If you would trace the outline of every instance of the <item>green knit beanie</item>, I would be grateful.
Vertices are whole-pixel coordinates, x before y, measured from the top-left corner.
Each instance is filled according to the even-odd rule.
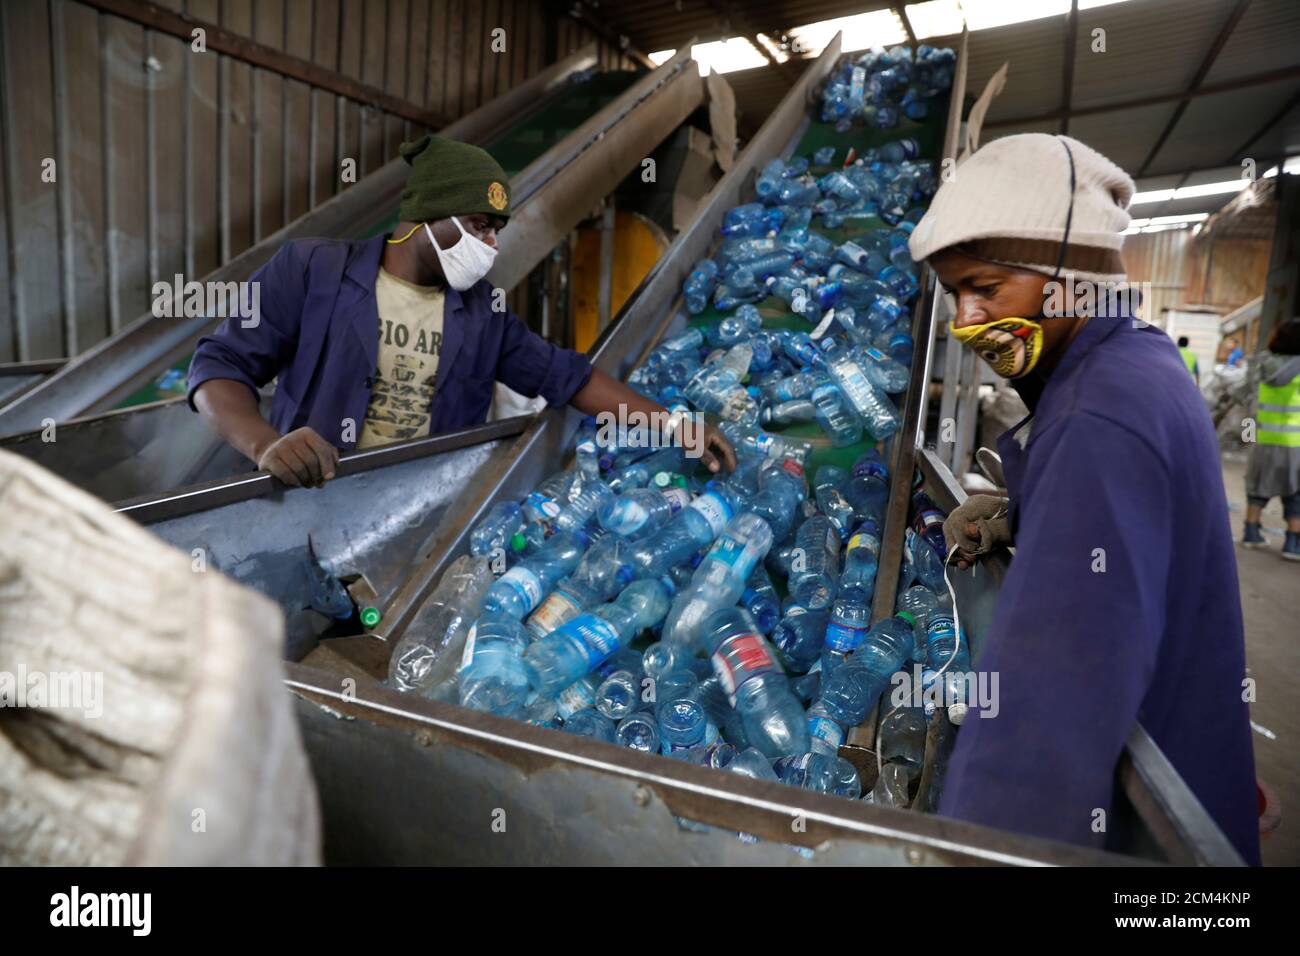
[[[400,146],[400,155],[412,167],[402,194],[398,217],[403,221],[422,222],[478,213],[509,219],[510,197],[508,180],[501,166],[484,149],[431,134]]]

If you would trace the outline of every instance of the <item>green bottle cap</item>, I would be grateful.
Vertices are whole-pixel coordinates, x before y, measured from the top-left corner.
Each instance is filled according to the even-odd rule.
[[[915,624],[915,619],[914,615],[906,611],[898,611],[895,616],[905,619],[910,624],[914,626]]]
[[[668,487],[672,482],[672,476],[669,472],[661,471],[654,475],[652,481],[655,486],[661,488]]]
[[[510,543],[511,549],[516,552],[522,552],[527,547],[527,537],[521,532],[516,532],[511,538]]]
[[[378,608],[371,606],[363,609],[360,614],[361,623],[368,628],[373,628],[380,622],[382,615]]]
[[[680,474],[676,474],[673,478],[673,482],[677,487],[686,488],[688,487],[688,483],[686,477]]]

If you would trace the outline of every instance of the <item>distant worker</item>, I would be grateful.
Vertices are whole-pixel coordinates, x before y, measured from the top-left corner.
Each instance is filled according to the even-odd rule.
[[[1199,385],[1199,368],[1196,354],[1189,348],[1189,338],[1186,336],[1180,336],[1177,343],[1179,352],[1197,384]]]
[[[1300,562],[1300,318],[1294,318],[1273,328],[1268,340],[1267,349],[1259,363],[1258,405],[1256,415],[1256,440],[1250,454],[1246,477],[1247,506],[1242,543],[1247,549],[1267,546],[1260,525],[1262,509],[1272,497],[1281,497],[1287,530],[1281,557]]]
[[[1239,340],[1234,337],[1229,337],[1224,343],[1227,350],[1225,358],[1225,364],[1229,367],[1235,367],[1241,362],[1244,357],[1244,353],[1240,346]]]

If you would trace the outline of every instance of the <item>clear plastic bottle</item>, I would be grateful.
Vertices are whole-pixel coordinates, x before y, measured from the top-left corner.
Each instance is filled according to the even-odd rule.
[[[701,745],[705,740],[707,720],[703,707],[697,702],[689,698],[676,698],[661,705],[658,711],[658,727],[662,753],[669,755]]]
[[[814,495],[819,511],[831,519],[843,539],[847,539],[853,520],[853,507],[844,497],[840,489],[848,477],[844,469],[831,465],[824,465],[817,470],[813,483]]]
[[[829,621],[829,608],[809,610],[796,606],[784,615],[772,632],[772,641],[778,650],[781,661],[792,672],[805,673],[818,662],[824,643],[825,631]]]
[[[714,670],[727,693],[732,706],[741,717],[747,741],[767,756],[772,757],[806,752],[809,747],[808,730],[802,707],[792,693],[771,646],[759,632],[751,616],[741,608],[729,607],[717,611],[702,624]]]
[[[575,568],[585,551],[589,540],[583,532],[570,533],[561,532],[554,535],[533,555],[521,561],[493,583],[486,594],[483,606],[485,613],[504,614],[520,619],[531,612],[554,587],[558,582]]]
[[[740,597],[739,602],[754,618],[760,630],[765,636],[771,633],[780,617],[780,605],[779,596],[764,566],[760,562],[751,574]]]
[[[810,399],[795,399],[776,404],[765,409],[763,415],[763,423],[782,426],[814,421],[817,416],[817,408]]]
[[[458,682],[461,706],[507,717],[521,717],[529,693],[528,677],[522,656],[529,643],[522,626],[517,619],[501,615],[484,615],[476,621],[467,640]]]
[[[600,506],[597,515],[601,528],[633,541],[656,531],[664,525],[689,502],[689,494],[684,489],[674,488],[662,490],[655,488],[632,488],[608,499]]]
[[[634,571],[631,563],[631,545],[620,538],[609,536],[591,545],[572,573],[559,582],[527,619],[526,626],[530,637],[535,640],[540,639],[587,609],[611,599],[634,579]]]
[[[660,635],[662,641],[684,647],[699,647],[700,627],[706,617],[719,608],[735,604],[745,589],[746,583],[768,551],[772,540],[771,530],[762,518],[749,513],[742,513],[733,517],[715,541],[697,569],[688,588],[678,593],[668,614]]]
[[[857,525],[845,546],[844,555],[844,565],[840,580],[841,590],[853,584],[871,593],[873,589],[878,568],[881,539],[877,522],[872,518],[867,518]]]
[[[761,517],[769,524],[775,544],[785,541],[793,528],[800,504],[807,498],[807,488],[803,467],[793,459],[772,459],[764,462],[758,472],[758,490],[745,505],[746,510]]]
[[[475,555],[489,555],[506,549],[515,533],[522,530],[524,523],[522,511],[518,503],[511,501],[502,501],[493,506],[483,520],[472,530],[470,540],[470,554]]]
[[[539,694],[550,695],[595,669],[642,630],[658,625],[668,610],[673,588],[667,579],[636,581],[625,589],[616,600],[578,616],[527,648],[525,659],[529,681]]]
[[[828,383],[817,388],[813,393],[811,399],[815,409],[815,418],[820,427],[830,438],[833,447],[844,447],[855,444],[862,439],[862,424],[839,388],[833,384]]]
[[[619,721],[634,711],[639,701],[640,687],[636,675],[627,670],[618,670],[611,674],[600,684],[595,696],[595,709],[610,720]]]
[[[801,466],[806,464],[811,455],[812,445],[807,441],[764,431],[755,425],[747,425],[739,422],[725,421],[720,424],[720,430],[739,451],[747,451],[761,457],[780,459],[791,459],[797,461]]]
[[[571,532],[582,531],[593,519],[598,509],[607,501],[614,497],[614,493],[606,483],[597,478],[583,481],[566,506],[561,509],[554,522],[556,529],[562,532]]]
[[[609,743],[616,743],[615,724],[607,718],[593,709],[586,709],[576,713],[565,720],[562,729],[566,732],[576,735],[589,737]]]
[[[629,715],[621,720],[616,729],[616,742],[625,747],[649,753],[659,752],[660,745],[657,720],[651,712],[639,711]]]
[[[806,752],[799,755],[785,756],[775,761],[774,769],[781,781],[787,784],[816,792],[855,799],[861,795],[861,782],[856,769],[847,761],[834,755]]]
[[[423,693],[454,675],[460,664],[465,641],[472,623],[478,618],[485,594],[493,580],[487,557],[466,555],[458,558],[447,568],[434,592],[419,609],[413,621],[395,647],[389,661],[389,685],[399,690]]]
[[[861,646],[867,635],[871,613],[870,595],[859,586],[853,585],[839,591],[833,604],[827,629],[821,659],[823,678],[829,677],[846,658]]]
[[[834,596],[838,583],[841,540],[834,524],[826,515],[816,514],[799,527],[795,539],[798,556],[787,582],[789,592],[788,605],[813,609],[828,606]]]

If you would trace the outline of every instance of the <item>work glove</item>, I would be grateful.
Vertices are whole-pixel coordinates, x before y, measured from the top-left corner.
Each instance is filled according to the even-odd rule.
[[[257,460],[258,470],[268,471],[286,485],[295,486],[319,487],[336,475],[339,459],[338,449],[311,428],[304,426],[288,433],[270,445]]]
[[[988,553],[1000,546],[1012,545],[1008,519],[1008,498],[982,494],[972,496],[952,511],[944,521],[943,530],[949,552],[957,554],[955,562],[960,568],[968,568],[975,558]]]

